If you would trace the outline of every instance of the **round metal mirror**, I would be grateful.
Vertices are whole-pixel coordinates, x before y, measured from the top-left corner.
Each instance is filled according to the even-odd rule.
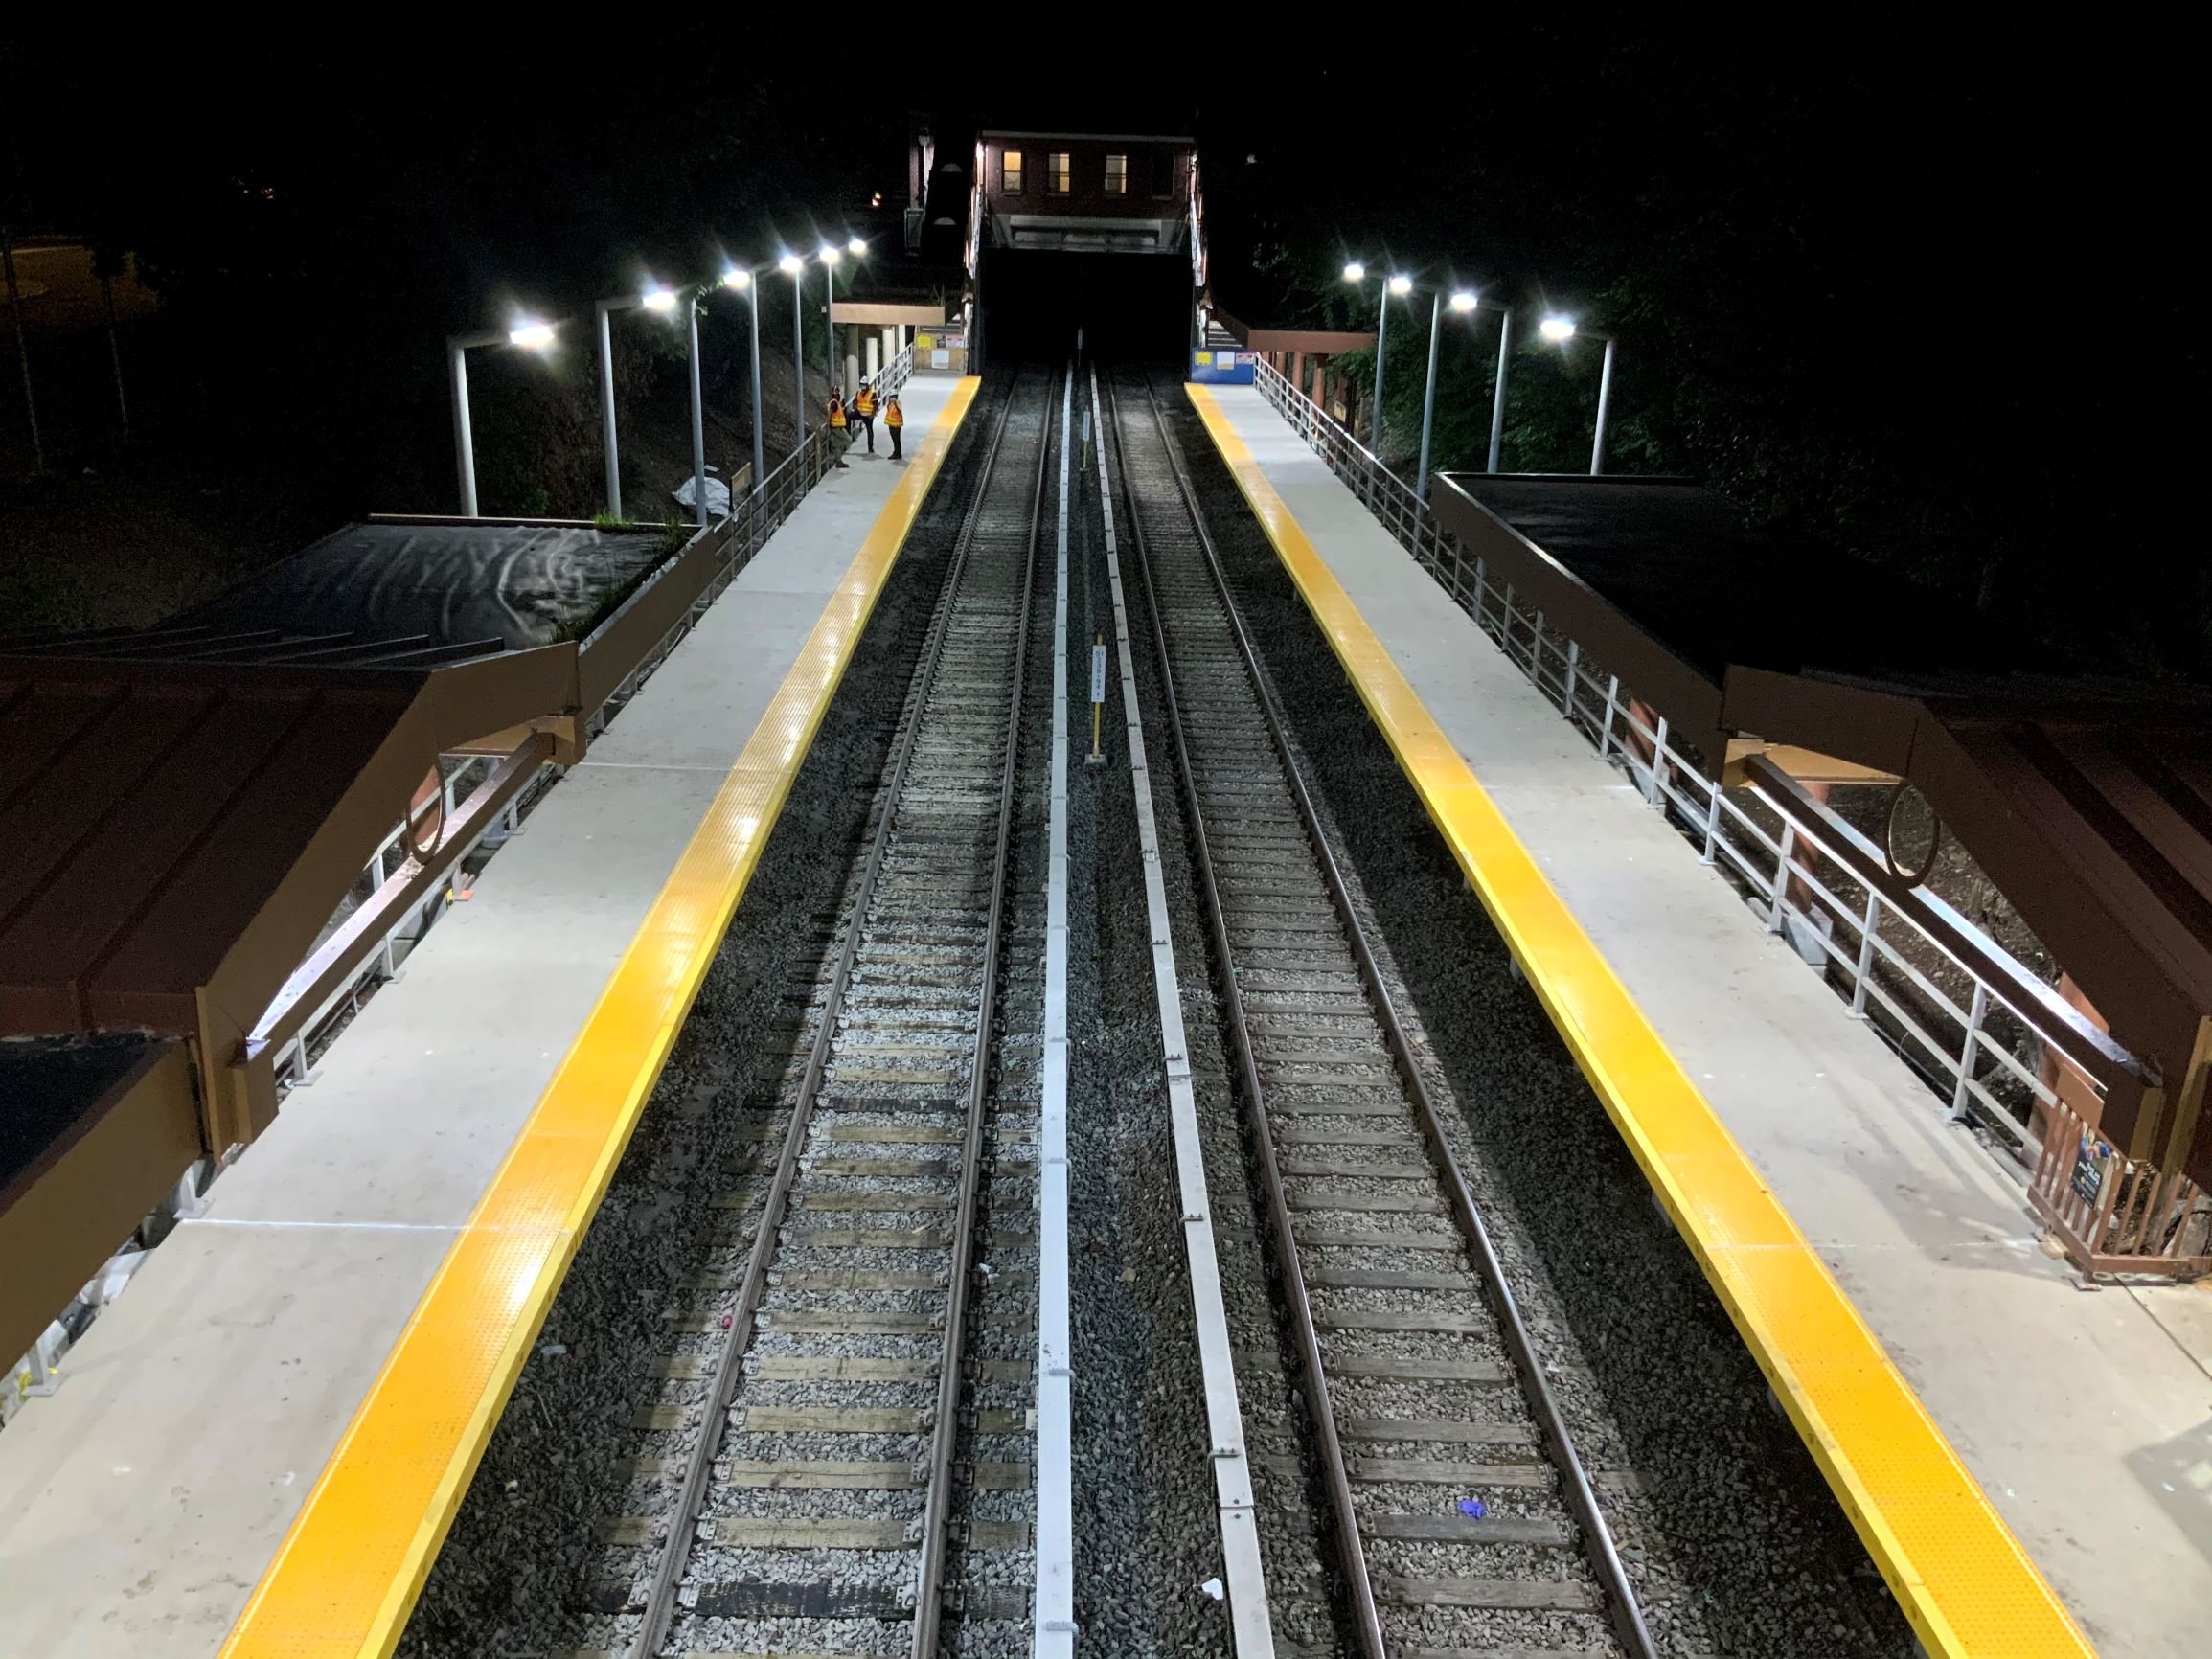
[[[1931,805],[1916,786],[1902,780],[1892,790],[1884,828],[1883,850],[1890,874],[1908,885],[1919,886],[1932,871],[1942,846],[1943,825]]]

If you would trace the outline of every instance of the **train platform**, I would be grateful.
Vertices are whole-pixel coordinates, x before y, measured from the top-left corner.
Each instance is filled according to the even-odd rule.
[[[214,1186],[203,1213],[182,1223],[70,1354],[59,1392],[32,1403],[0,1437],[0,1652],[114,1659],[388,1653],[395,1645],[523,1361],[629,1136],[882,587],[978,389],[974,379],[922,376],[905,387],[909,461],[858,456],[810,492],[447,916],[331,1049],[314,1086],[291,1093],[276,1124]]]
[[[2091,1289],[2043,1250],[2021,1191],[1905,1067],[1580,738],[1255,388],[1191,386],[1190,398],[1377,723],[1810,1448],[1930,1654],[2006,1659],[2089,1652],[2158,1659],[2200,1653],[2212,1611],[2212,1289],[2109,1284]]]

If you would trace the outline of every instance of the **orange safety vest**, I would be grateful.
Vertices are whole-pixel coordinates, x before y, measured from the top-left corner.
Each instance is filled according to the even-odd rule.
[[[832,429],[844,429],[847,425],[847,420],[842,402],[835,397],[832,397],[829,401],[829,424]]]
[[[885,424],[891,428],[901,428],[903,424],[903,415],[898,398],[894,397],[887,401],[884,416]]]
[[[856,412],[863,417],[872,417],[876,412],[876,398],[873,390],[863,387],[856,396],[855,405]]]

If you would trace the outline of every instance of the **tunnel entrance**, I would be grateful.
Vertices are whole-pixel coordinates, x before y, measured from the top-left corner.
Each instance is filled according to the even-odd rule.
[[[982,356],[988,364],[1007,364],[1024,357],[1061,355],[1072,349],[1080,326],[1086,349],[1096,354],[1179,372],[1187,360],[1195,305],[1189,264],[1185,259],[1102,252],[987,248],[982,253],[978,285]]]

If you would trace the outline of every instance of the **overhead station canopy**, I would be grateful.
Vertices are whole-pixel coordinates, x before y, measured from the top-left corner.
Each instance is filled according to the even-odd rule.
[[[1369,349],[1375,344],[1375,331],[1261,328],[1251,327],[1217,306],[1209,311],[1215,323],[1232,338],[1240,349],[1259,352],[1285,352],[1330,356]]]
[[[127,1032],[191,1039],[217,1078],[307,956],[445,754],[574,756],[579,711],[609,673],[585,670],[580,641],[641,629],[594,628],[624,603],[669,557],[659,531],[611,533],[575,524],[388,519],[348,526],[190,615],[150,629],[0,636],[0,1038]],[[258,1132],[274,1102],[234,1099],[203,1076],[211,1150]]]
[[[437,884],[544,766],[580,759],[593,719],[723,575],[735,518],[671,549],[661,530],[609,532],[576,522],[388,519],[349,526],[195,612],[152,629],[0,635],[0,1260],[27,1267],[0,1274],[0,1352],[18,1352],[194,1162],[258,1136],[277,1110],[276,1056],[354,982],[398,918],[436,897]],[[445,756],[492,762],[462,799]],[[380,852],[402,825],[404,859],[391,871]],[[354,904],[371,859],[381,886]]]
[[[2167,1125],[2189,1085],[2212,998],[2212,696],[2196,689],[2036,674],[2031,652],[1955,604],[1873,566],[1822,557],[1816,578],[1802,552],[1753,529],[1740,506],[1717,492],[1678,481],[1445,474],[1433,498],[1437,520],[1525,610],[1537,610],[1670,723],[1719,775],[1735,754],[1777,744],[1913,784],[2109,1023],[2112,1036],[2162,1080]],[[2164,1129],[2137,1093],[2110,1098],[2102,1130],[2122,1146]],[[2201,1184],[2212,1180],[2212,1112],[2199,1120],[2186,1168]]]

